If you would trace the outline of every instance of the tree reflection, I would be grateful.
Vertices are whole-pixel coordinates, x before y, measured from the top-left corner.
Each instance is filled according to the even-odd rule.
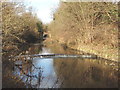
[[[13,61],[16,61],[14,67],[15,65],[15,71],[14,69],[15,75],[16,75],[25,83],[26,87],[33,88],[37,88],[44,87],[42,88],[47,87],[54,88],[58,87],[61,83],[62,82],[59,82],[61,78],[57,77],[57,79],[51,83],[53,83],[53,85],[51,85],[51,87],[48,85],[51,78],[51,76],[45,77],[43,74],[44,68],[42,66],[38,67],[35,66],[33,62],[34,58],[22,57],[19,58],[18,56],[17,61],[15,60]],[[44,84],[43,82],[44,80]]]
[[[26,60],[27,59],[23,60],[22,61],[20,64],[15,64],[15,66],[17,69],[16,70],[18,71],[16,71],[18,75],[19,73],[21,80],[22,78],[25,83],[27,87],[34,87],[39,86],[42,79],[43,79],[42,74],[43,71],[41,67],[36,67],[32,62],[33,59],[28,59]],[[36,74],[34,74],[34,70],[35,72],[37,69],[38,73]],[[33,85],[34,80],[36,83]]]
[[[92,60],[87,60],[73,59],[75,60],[71,59],[58,59],[60,60],[55,60],[54,63],[57,73],[58,76],[64,79],[64,81],[61,87],[66,88],[89,88],[93,87],[97,88],[104,87],[104,88],[111,87],[118,87],[118,76],[117,73],[119,72],[110,66],[111,64],[110,62],[106,62],[109,64],[105,65],[104,63],[105,63],[104,61]]]

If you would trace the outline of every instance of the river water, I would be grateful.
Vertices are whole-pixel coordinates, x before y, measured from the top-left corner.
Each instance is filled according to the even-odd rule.
[[[118,64],[111,61],[109,61],[102,59],[96,60],[98,59],[90,59],[72,58],[58,58],[51,57],[49,58],[45,58],[35,57],[31,59],[29,58],[23,60],[23,58],[19,58],[16,62],[15,60],[14,69],[13,75],[20,79],[23,83],[24,82],[27,88],[29,87],[36,88],[101,88],[99,87],[106,88],[113,88],[118,87]],[[71,50],[60,45],[53,44],[47,45],[46,45],[41,48],[39,44],[35,44],[30,47],[27,52],[28,55],[39,54],[67,54],[65,55],[72,54],[78,55],[81,54],[85,54],[82,52]]]

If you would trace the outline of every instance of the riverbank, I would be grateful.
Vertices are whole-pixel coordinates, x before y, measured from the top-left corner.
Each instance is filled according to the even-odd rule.
[[[56,12],[55,11],[54,18],[55,18],[53,22],[52,21],[48,27],[48,30],[50,41],[57,42],[55,43],[63,44],[70,48],[78,50],[97,55],[104,58],[109,59],[113,61],[118,61],[118,20],[118,5],[113,3],[108,2],[104,3],[103,2],[99,3],[96,2],[94,3],[85,2],[87,3],[80,2],[82,3],[61,3],[60,6]]]
[[[109,47],[105,46],[104,47],[100,47],[92,45],[90,45],[92,46],[88,45],[78,44],[80,45],[72,46],[67,46],[70,48],[75,49],[88,53],[94,54],[100,57],[114,61],[120,62],[118,60],[118,49],[114,50],[116,49],[112,50],[114,49],[109,49]]]
[[[49,38],[43,43],[47,43],[48,45],[48,43],[52,44],[56,43],[62,45],[63,47],[78,51],[91,54],[92,55],[97,55],[99,57],[113,61],[118,62],[119,62],[118,59],[118,49],[117,48],[115,49],[111,49],[107,46],[99,46],[101,45],[97,46],[96,46],[92,44],[90,45],[91,44],[87,45],[81,43],[81,44],[70,45],[72,44],[66,43],[64,42],[59,39],[60,40],[53,40]]]

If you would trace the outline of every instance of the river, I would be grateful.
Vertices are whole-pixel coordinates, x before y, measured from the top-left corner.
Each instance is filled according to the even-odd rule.
[[[26,88],[30,88],[28,87],[35,88],[102,88],[114,88],[118,87],[118,63],[102,59],[96,59],[78,58],[76,57],[72,58],[68,57],[62,58],[56,57],[55,59],[54,57],[44,58],[37,57],[31,58],[27,57],[29,58],[18,58],[18,60],[14,62],[14,66],[13,75],[20,79],[25,84]],[[26,54],[30,55],[41,54],[45,55],[48,54],[63,54],[67,55],[72,54],[77,55],[82,54],[86,54],[83,52],[81,52],[69,49],[57,44],[53,44],[45,45],[42,47],[41,48],[39,44],[33,44],[35,45],[31,45]]]

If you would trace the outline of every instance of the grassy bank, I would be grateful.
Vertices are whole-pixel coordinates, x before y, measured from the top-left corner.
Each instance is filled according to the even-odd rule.
[[[88,2],[84,3],[82,2],[80,3],[60,3],[60,5],[59,9],[55,12],[54,17],[54,21],[48,26],[48,30],[49,34],[51,40],[56,40],[57,42],[66,44],[68,47],[90,53],[95,54],[104,58],[112,60],[118,61],[118,5],[113,3],[107,2],[96,2],[92,3]]]

